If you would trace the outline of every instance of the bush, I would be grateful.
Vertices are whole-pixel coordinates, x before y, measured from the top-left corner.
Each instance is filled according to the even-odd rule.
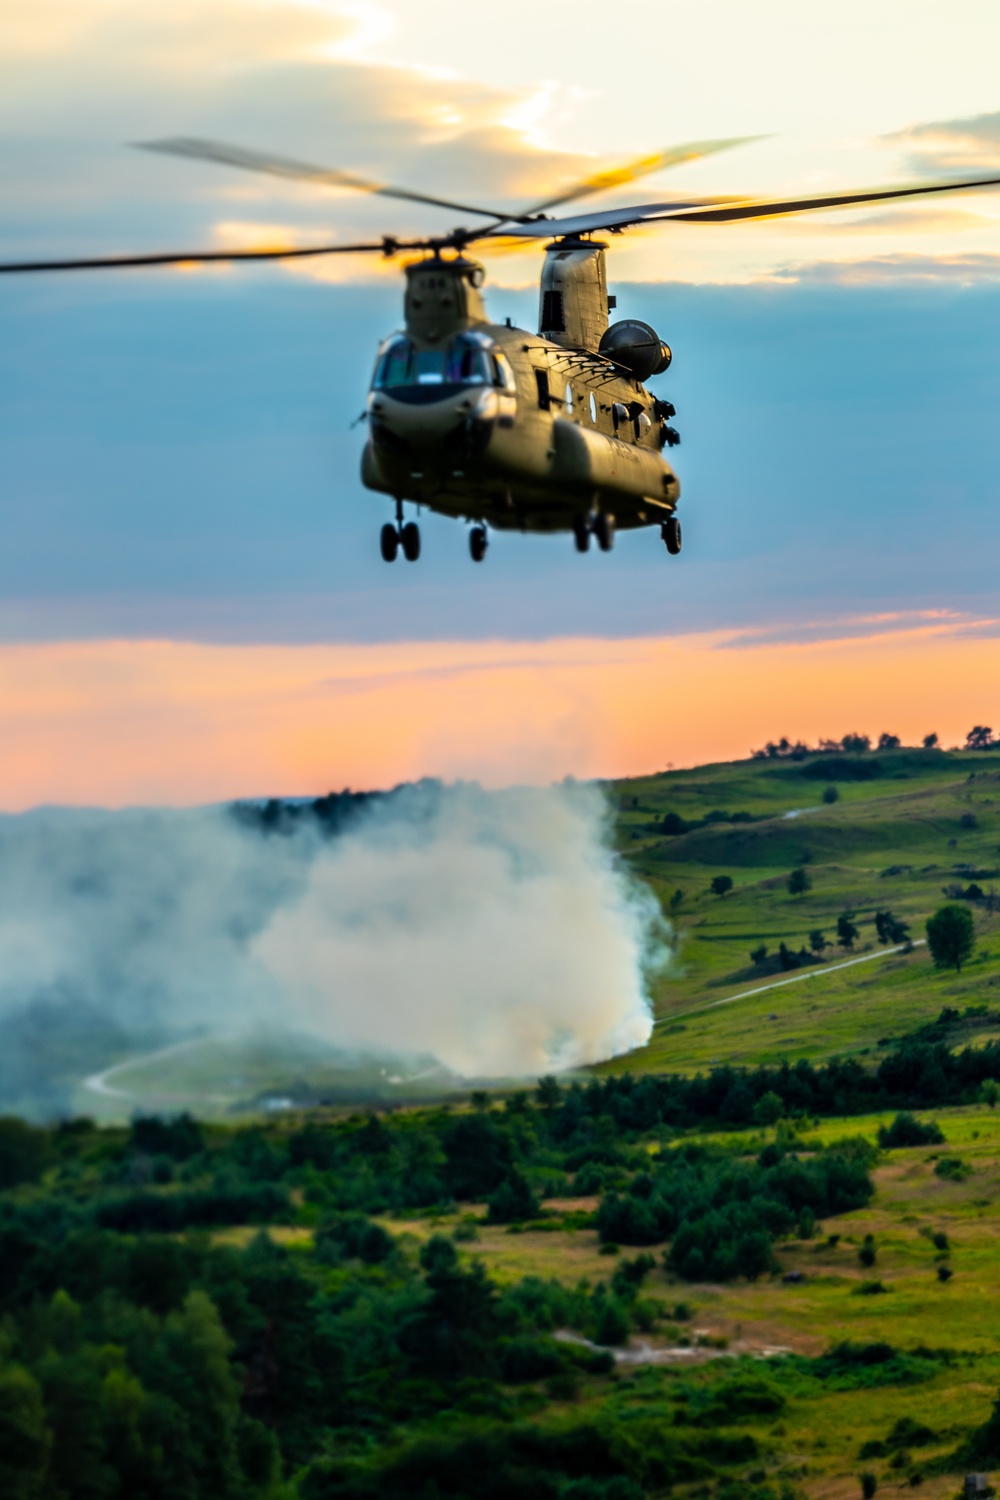
[[[20,1119],[9,1117],[0,1117],[0,1190],[5,1190],[27,1182],[37,1182],[41,1176],[50,1155],[47,1131],[33,1127]]]
[[[934,1173],[940,1178],[947,1181],[963,1181],[972,1174],[972,1168],[961,1159],[955,1156],[944,1156],[935,1164]]]
[[[557,1374],[565,1368],[565,1361],[557,1345],[551,1341],[527,1336],[520,1336],[510,1340],[502,1349],[500,1363],[501,1377],[504,1382],[512,1384],[530,1382]]]
[[[495,1223],[511,1223],[534,1217],[540,1212],[540,1205],[523,1173],[516,1168],[511,1170],[505,1180],[488,1200],[488,1219]]]
[[[892,1149],[943,1143],[945,1138],[936,1122],[922,1122],[909,1112],[898,1113],[889,1127],[879,1126],[878,1143],[884,1149]]]
[[[630,1331],[630,1321],[627,1311],[615,1297],[609,1297],[604,1300],[599,1313],[596,1327],[595,1338],[597,1343],[604,1346],[616,1346],[626,1342]]]
[[[321,1263],[331,1264],[346,1259],[359,1259],[367,1264],[378,1264],[386,1260],[396,1246],[392,1235],[381,1226],[360,1215],[345,1215],[320,1222],[315,1234],[315,1254]]]
[[[825,787],[822,796],[823,803],[827,805],[831,805],[839,799],[839,792],[837,786],[832,783]]]

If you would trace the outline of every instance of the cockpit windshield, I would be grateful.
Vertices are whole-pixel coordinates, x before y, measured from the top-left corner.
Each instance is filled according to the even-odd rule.
[[[406,388],[425,389],[428,397],[447,394],[443,387],[474,386],[495,386],[504,389],[508,383],[503,365],[489,341],[482,335],[464,334],[456,337],[440,349],[418,350],[405,335],[397,337],[383,349],[376,370],[372,388],[391,391]]]

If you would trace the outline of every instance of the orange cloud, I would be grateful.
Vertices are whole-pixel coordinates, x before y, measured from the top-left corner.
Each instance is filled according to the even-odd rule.
[[[41,802],[120,804],[147,802],[179,804],[264,794],[310,794],[344,786],[373,787],[425,775],[476,778],[487,783],[617,775],[747,755],[750,748],[782,734],[811,740],[852,729],[896,732],[910,742],[935,729],[946,743],[957,742],[973,722],[989,721],[1000,668],[998,622],[970,625],[936,617],[871,632],[870,625],[804,643],[728,632],[668,638],[412,643],[380,645],[224,646],[162,641],[109,641],[0,646],[0,805],[12,811]]]

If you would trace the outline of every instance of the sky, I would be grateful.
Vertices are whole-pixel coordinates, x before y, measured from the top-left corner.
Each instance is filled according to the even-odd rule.
[[[937,730],[951,744],[974,722],[999,722],[1000,639],[997,325],[1000,320],[1000,191],[737,226],[668,226],[616,237],[608,262],[619,315],[650,320],[675,349],[674,366],[655,388],[676,403],[685,552],[671,560],[653,531],[621,536],[612,555],[576,556],[569,538],[496,537],[483,567],[470,564],[462,526],[426,516],[420,564],[382,564],[376,538],[389,504],[360,486],[361,412],[376,344],[402,317],[398,268],[348,257],[279,266],[0,279],[0,808],[47,802],[187,802],[266,793],[302,794],[438,774],[501,782],[630,773],[742,754],[769,737]],[[1000,171],[999,11],[978,1],[822,5],[806,0],[667,2],[635,30],[589,0],[538,7],[519,0],[476,14],[443,2],[359,4],[328,0],[0,0],[0,259],[302,243],[451,228],[441,211],[138,152],[130,142],[201,134],[463,199],[513,208],[598,168],[686,141],[745,136],[744,144],[594,199],[595,206],[699,194],[797,194]],[[535,327],[538,251],[487,258],[491,314]]]

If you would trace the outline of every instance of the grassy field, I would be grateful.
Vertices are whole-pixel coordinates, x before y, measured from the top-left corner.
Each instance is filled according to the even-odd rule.
[[[668,1411],[679,1390],[732,1378],[735,1359],[753,1360],[753,1373],[770,1373],[789,1403],[780,1416],[740,1424],[760,1441],[763,1469],[771,1481],[785,1475],[816,1499],[857,1500],[862,1469],[876,1473],[880,1494],[913,1491],[937,1498],[956,1494],[956,1475],[926,1473],[936,1456],[950,1452],[970,1427],[986,1421],[1000,1385],[1000,1281],[996,1274],[1000,1236],[1000,1114],[981,1106],[939,1112],[945,1145],[887,1152],[873,1172],[877,1195],[867,1209],[826,1221],[810,1240],[790,1240],[777,1247],[782,1270],[803,1276],[792,1284],[777,1276],[726,1285],[695,1285],[677,1282],[659,1264],[643,1288],[663,1309],[663,1317],[647,1336],[634,1335],[619,1357],[616,1403],[640,1412]],[[475,1241],[461,1245],[466,1259],[480,1259],[500,1283],[535,1274],[571,1282],[607,1278],[617,1261],[601,1252],[593,1228],[514,1231],[480,1223]],[[783,1352],[815,1358],[844,1339],[859,1344],[886,1342],[901,1350],[951,1350],[953,1356],[918,1383],[841,1391],[803,1377],[780,1360]],[[893,1467],[892,1456],[861,1460],[863,1443],[883,1440],[901,1417],[921,1423],[937,1438],[905,1454],[901,1467]],[[382,1221],[413,1248],[433,1234],[454,1231],[462,1215]],[[807,1135],[826,1144],[848,1133],[876,1141],[882,1115],[846,1121],[825,1121]],[[958,1156],[970,1171],[964,1180],[946,1181],[933,1171],[942,1156]],[[874,1235],[877,1257],[873,1268],[864,1270],[857,1255],[866,1234]],[[745,1150],[756,1152],[774,1133],[762,1131],[744,1137]],[[680,1300],[688,1305],[691,1317],[678,1323],[670,1314]],[[880,1281],[884,1294],[858,1295],[863,1284]],[[570,1204],[548,1203],[555,1223]],[[948,1251],[937,1249],[930,1236],[945,1233]],[[952,1277],[940,1281],[937,1267],[947,1265]],[[572,1199],[574,1211],[589,1206]]]
[[[927,917],[947,900],[947,887],[977,882],[985,892],[1000,878],[1000,755],[901,751],[857,758],[862,770],[877,761],[878,773],[869,780],[832,782],[811,773],[848,757],[742,762],[616,783],[609,789],[617,810],[617,842],[634,871],[653,887],[675,926],[675,958],[654,983],[656,1025],[652,1041],[641,1051],[607,1065],[610,1069],[692,1071],[718,1062],[751,1063],[876,1053],[880,1043],[933,1018],[944,1007],[1000,1003],[1000,917],[975,906],[979,945],[974,961],[960,975],[936,972],[925,949],[878,959],[726,1004],[717,1002],[788,976],[751,962],[749,953],[763,942],[773,957],[782,941],[797,951],[817,928],[834,945],[838,915],[852,910],[861,934],[851,955],[834,946],[823,955],[824,965],[879,951],[873,921],[877,909],[889,909],[920,937]],[[670,812],[692,825],[716,813],[746,815],[751,821],[709,822],[673,837],[662,835],[663,820]],[[813,886],[804,896],[789,895],[786,878],[796,866],[806,870]],[[723,898],[711,894],[710,883],[720,873],[731,876],[734,888]],[[829,806],[822,800],[825,787],[833,784],[839,798]]]

